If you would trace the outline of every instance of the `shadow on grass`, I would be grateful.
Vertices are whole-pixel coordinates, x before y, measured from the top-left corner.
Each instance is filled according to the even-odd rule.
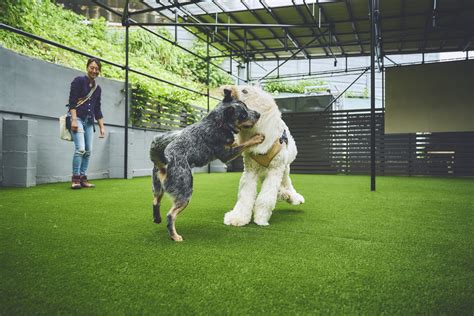
[[[270,220],[270,225],[280,223],[286,223],[284,222],[291,223],[302,221],[305,213],[306,212],[302,210],[290,209],[277,209],[279,210],[274,210],[272,216]]]

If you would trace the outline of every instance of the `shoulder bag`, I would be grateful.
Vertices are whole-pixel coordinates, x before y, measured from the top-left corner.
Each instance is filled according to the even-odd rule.
[[[69,109],[66,114],[59,117],[59,129],[60,139],[68,141],[72,141],[73,140],[72,135],[70,130],[71,128],[71,117]],[[79,99],[75,108],[76,108],[82,105],[88,100],[89,100],[95,91],[97,87],[97,83],[95,85],[91,91],[90,91],[86,97],[82,98]]]

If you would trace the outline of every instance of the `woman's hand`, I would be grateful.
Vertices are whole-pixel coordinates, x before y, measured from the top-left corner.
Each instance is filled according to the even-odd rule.
[[[104,138],[105,136],[105,128],[104,126],[100,126],[99,131],[99,138]]]
[[[78,131],[78,126],[77,119],[71,119],[71,131],[75,133]]]
[[[103,118],[99,119],[98,118],[99,130],[99,138],[104,138],[105,136],[105,127]]]

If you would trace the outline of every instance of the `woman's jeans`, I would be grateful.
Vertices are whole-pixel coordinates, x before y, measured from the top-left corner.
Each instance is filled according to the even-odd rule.
[[[93,121],[84,121],[79,118],[77,118],[78,129],[77,132],[72,132],[72,135],[75,148],[73,159],[73,175],[86,175],[88,167],[93,144],[93,136],[94,134]]]

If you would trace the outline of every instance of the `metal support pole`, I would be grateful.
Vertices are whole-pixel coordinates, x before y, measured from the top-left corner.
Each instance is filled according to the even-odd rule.
[[[309,67],[308,71],[308,75],[311,75],[312,69],[312,64],[311,66],[312,61],[310,56],[309,55],[308,62]]]
[[[371,81],[371,122],[370,127],[371,125],[370,149],[371,165],[370,169],[371,181],[371,191],[376,191],[376,181],[375,174],[376,170],[375,165],[375,22],[374,5],[376,0],[369,0],[370,21],[371,29],[370,61],[371,77],[370,75]]]
[[[209,32],[206,32],[206,61],[207,59],[206,68],[206,76],[207,96],[207,113],[209,113],[210,109],[210,90],[209,86],[210,82],[210,62],[209,53],[210,49],[209,45]],[[208,173],[211,173],[211,166],[209,162],[208,167]]]
[[[280,62],[279,58],[277,58],[277,78],[281,77],[280,76],[280,71],[279,73],[280,69],[280,65],[279,62]]]
[[[178,41],[178,31],[177,27],[178,19],[178,11],[179,10],[175,9],[175,22],[176,24],[174,28],[174,39],[175,45]],[[176,5],[176,0],[175,3]]]
[[[244,32],[244,51],[245,57],[244,55],[246,66],[246,84],[250,83],[249,82],[250,77],[249,62],[249,57],[247,54],[248,45],[247,38],[247,29],[245,29]]]
[[[246,84],[249,84],[250,80],[250,60],[248,56],[246,56]]]
[[[248,46],[247,39],[247,29],[244,29],[244,55],[247,56],[247,51],[248,47],[246,46]]]
[[[382,73],[382,92],[382,108],[385,109],[385,70],[384,63],[384,59],[382,56],[382,69],[381,67]]]
[[[125,4],[124,13],[122,20],[122,24],[125,24],[125,104],[124,123],[125,127],[124,132],[124,179],[128,179],[128,121],[129,99],[129,28],[128,5],[128,0],[127,0]]]

